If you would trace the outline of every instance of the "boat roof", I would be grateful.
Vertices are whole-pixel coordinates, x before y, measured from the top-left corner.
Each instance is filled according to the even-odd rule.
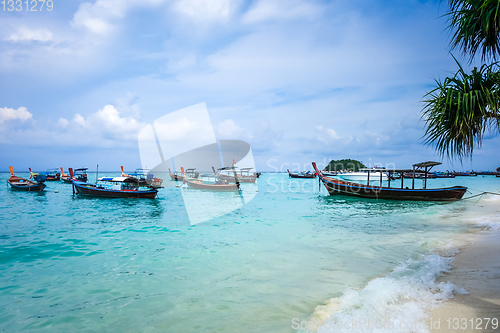
[[[75,171],[85,171],[89,169],[87,168],[79,168],[77,169],[73,170]]]
[[[254,168],[239,168],[235,166],[231,166],[229,167],[224,167],[216,169],[218,170],[233,170],[248,171]]]
[[[413,169],[394,169],[370,168],[361,168],[363,169],[359,169],[359,171],[372,171],[387,172],[396,173],[409,172],[413,172]]]
[[[139,168],[135,170],[135,173],[144,172],[148,172],[148,174],[151,170],[152,169],[141,168]]]
[[[103,181],[118,182],[137,183],[138,181],[139,180],[133,177],[102,177],[98,179],[100,180],[98,181]]]
[[[429,167],[443,164],[441,162],[427,161],[426,162],[416,163],[418,164],[413,164],[414,167]]]

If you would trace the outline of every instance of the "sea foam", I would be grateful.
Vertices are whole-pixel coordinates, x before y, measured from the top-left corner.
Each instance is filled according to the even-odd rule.
[[[301,326],[308,332],[328,333],[333,332],[428,332],[432,321],[427,315],[428,311],[443,301],[453,297],[454,293],[466,294],[466,291],[448,282],[436,282],[437,278],[444,272],[449,272],[453,258],[448,258],[433,254],[424,257],[422,261],[408,260],[398,266],[386,276],[372,280],[362,290],[347,289],[342,296],[328,300],[325,304],[317,307],[309,321]]]

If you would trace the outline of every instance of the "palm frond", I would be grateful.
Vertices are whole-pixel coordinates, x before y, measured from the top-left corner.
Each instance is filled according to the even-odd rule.
[[[500,73],[498,64],[482,65],[480,69],[474,68],[470,74],[466,73],[458,62],[459,69],[453,77],[447,77],[441,82],[436,80],[436,87],[424,96],[422,116],[426,123],[426,131],[424,135],[424,142],[429,145],[434,145],[440,154],[449,158],[456,157],[461,158],[472,155],[475,146],[481,146],[484,133],[489,128],[495,128],[500,131]]]
[[[500,31],[500,0],[449,0],[450,11],[444,16],[448,16],[449,28],[454,31],[451,43],[452,48],[459,48],[464,55],[470,54],[470,60],[471,62],[475,55],[480,50],[482,60],[489,58],[496,60],[500,54],[500,45],[499,41]]]

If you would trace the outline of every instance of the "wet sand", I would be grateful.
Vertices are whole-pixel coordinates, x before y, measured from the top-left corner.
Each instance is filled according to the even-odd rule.
[[[462,247],[460,252],[456,254],[450,272],[445,274],[438,281],[448,281],[465,290],[470,294],[457,295],[439,307],[430,312],[431,323],[430,331],[436,333],[441,332],[500,332],[500,230],[486,230],[479,233],[477,238]],[[486,328],[488,317],[490,320]],[[498,324],[495,329],[494,323]]]

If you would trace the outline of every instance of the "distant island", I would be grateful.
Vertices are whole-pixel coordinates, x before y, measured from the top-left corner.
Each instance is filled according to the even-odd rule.
[[[366,166],[360,161],[349,159],[343,159],[339,160],[331,160],[328,165],[324,168],[324,171],[328,171],[329,172],[334,171],[347,170],[356,172],[357,171],[362,168],[366,168]]]

